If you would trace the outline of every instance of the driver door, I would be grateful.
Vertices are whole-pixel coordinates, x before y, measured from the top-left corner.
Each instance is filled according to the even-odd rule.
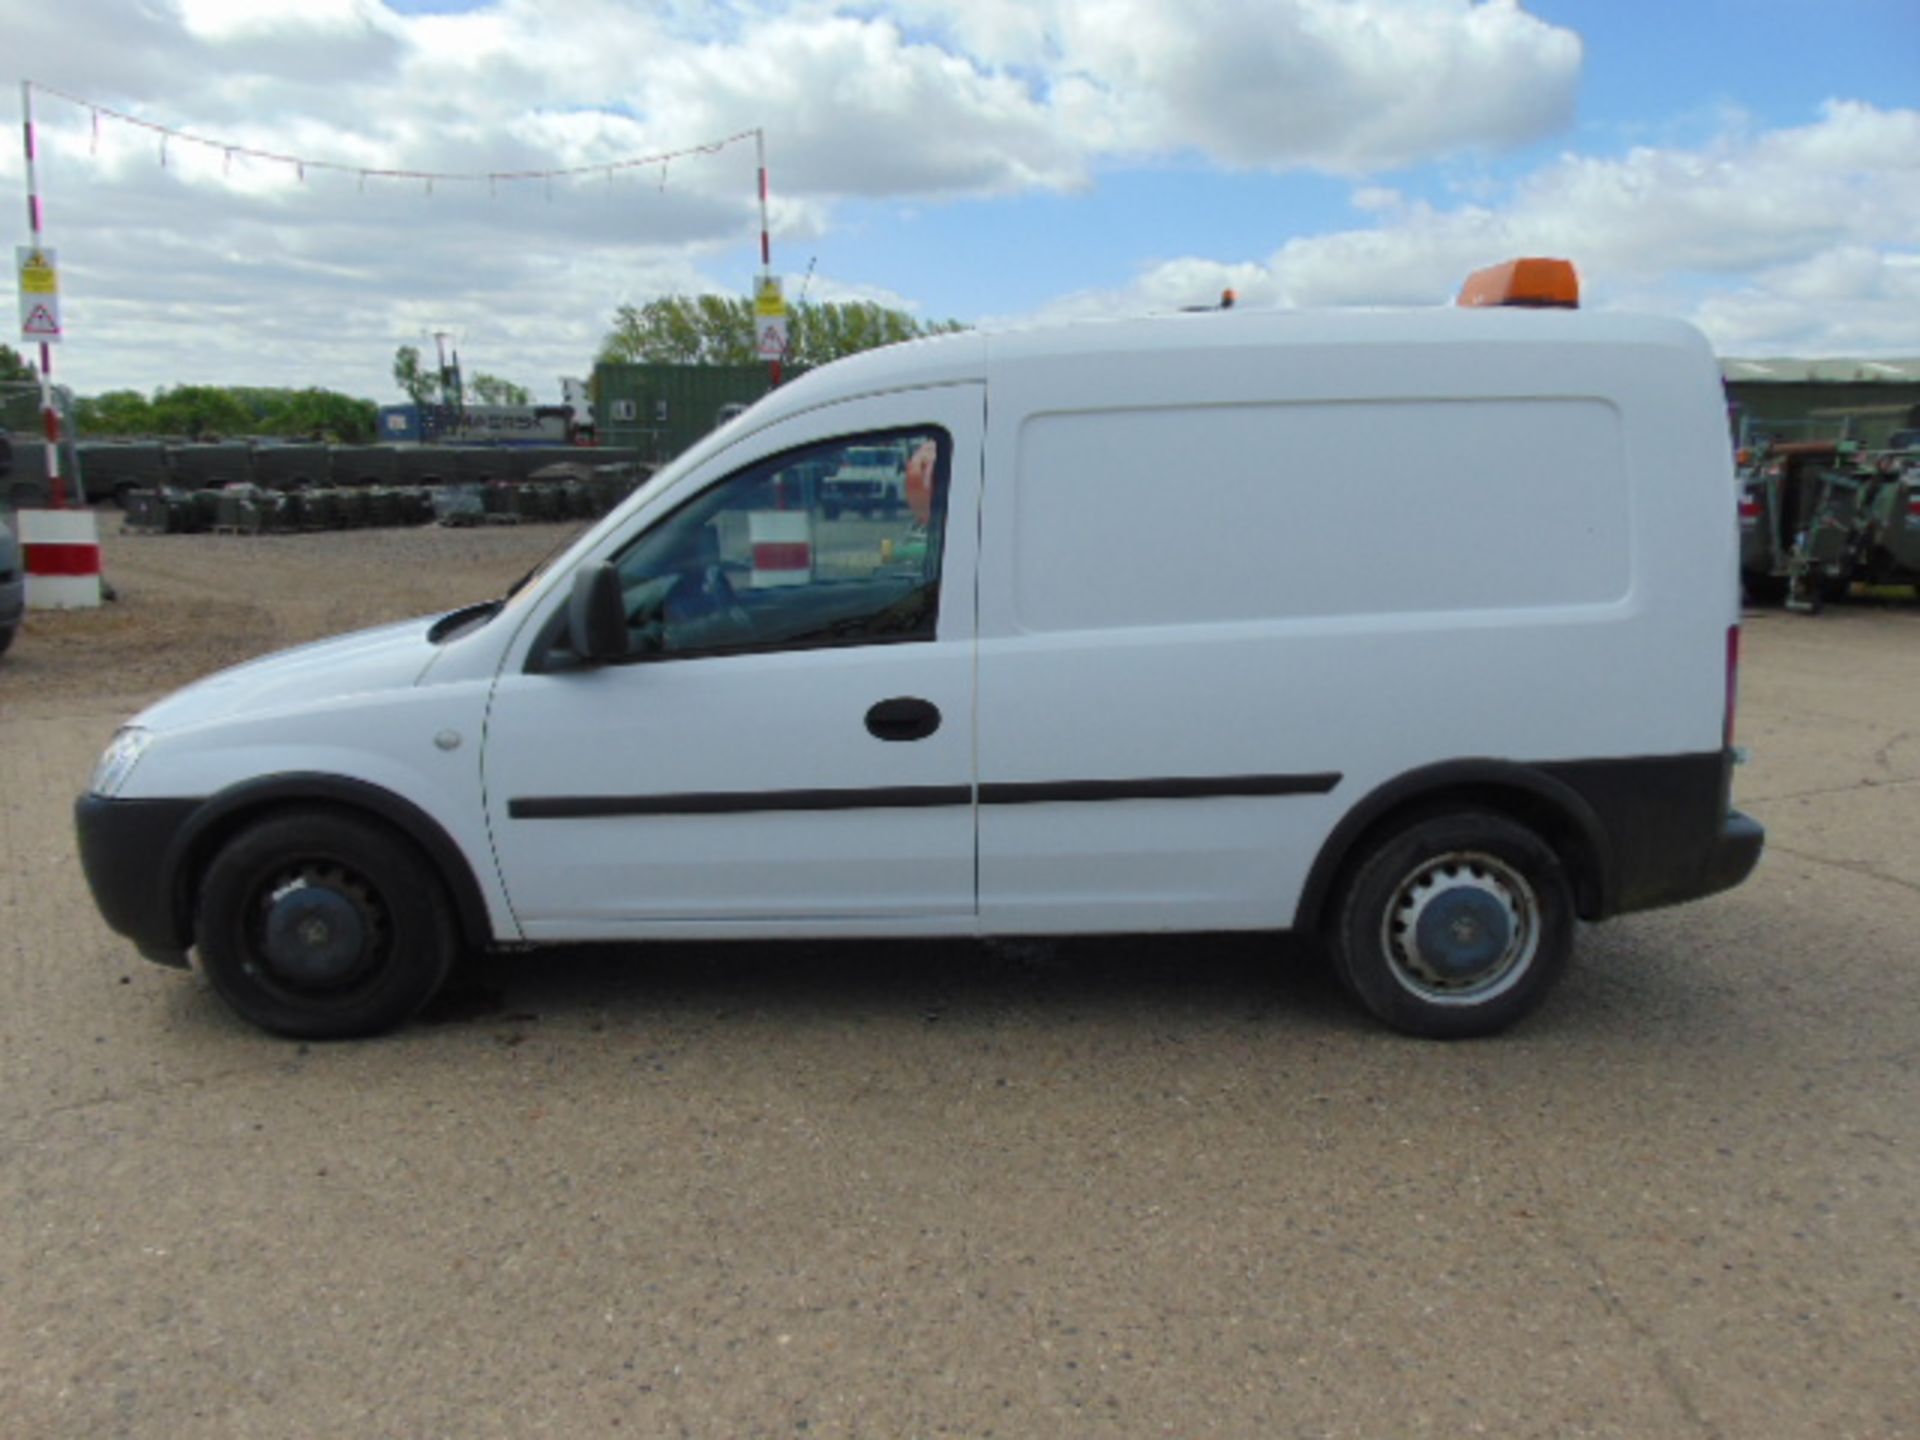
[[[967,928],[975,911],[972,716],[973,593],[984,388],[970,383],[848,402],[774,425],[730,447],[608,549],[627,609],[629,657],[613,664],[567,664],[564,617],[570,584],[556,586],[496,682],[486,733],[487,812],[504,886],[527,938],[550,939],[862,928]],[[906,503],[894,512],[862,515],[823,504],[822,485],[855,447],[896,452],[907,474]]]

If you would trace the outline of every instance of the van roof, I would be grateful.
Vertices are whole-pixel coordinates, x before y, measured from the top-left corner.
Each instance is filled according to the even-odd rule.
[[[772,393],[757,407],[768,420],[840,399],[891,390],[985,380],[990,365],[1013,361],[1073,361],[1084,356],[1155,353],[1171,356],[1223,350],[1325,345],[1398,347],[1447,343],[1675,346],[1707,352],[1706,340],[1692,326],[1675,319],[1615,312],[1489,307],[1435,307],[1414,309],[1230,309],[945,334],[883,347],[821,366]]]

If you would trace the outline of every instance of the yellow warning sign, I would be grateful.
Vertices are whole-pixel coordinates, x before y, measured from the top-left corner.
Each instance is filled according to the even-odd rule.
[[[45,343],[57,342],[62,338],[56,257],[53,249],[36,246],[18,246],[16,250],[19,280],[18,293],[22,340]]]
[[[771,275],[761,277],[756,284],[754,311],[757,320],[782,319],[787,315],[780,279]]]
[[[53,251],[32,247],[20,247],[19,284],[24,294],[49,295],[58,293],[57,269]]]

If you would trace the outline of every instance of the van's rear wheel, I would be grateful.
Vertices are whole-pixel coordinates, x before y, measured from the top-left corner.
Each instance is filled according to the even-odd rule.
[[[1357,859],[1339,894],[1328,936],[1337,972],[1345,986],[1377,1017],[1403,1032],[1433,1038],[1461,1038],[1495,1033],[1535,1008],[1564,970],[1572,946],[1573,902],[1568,875],[1555,853],[1531,830],[1492,812],[1466,811],[1426,818],[1388,835]]]
[[[305,1038],[337,1038],[378,1033],[402,1024],[439,990],[452,966],[458,944],[440,879],[409,844],[381,827],[335,811],[284,811],[241,832],[214,858],[201,887],[196,936],[203,969],[216,992],[242,1017],[274,1033]]]

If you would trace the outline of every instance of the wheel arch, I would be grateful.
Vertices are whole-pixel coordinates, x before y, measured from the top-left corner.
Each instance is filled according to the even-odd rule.
[[[1420,813],[1473,808],[1494,810],[1535,831],[1558,855],[1569,874],[1580,919],[1596,919],[1612,911],[1614,863],[1605,828],[1592,806],[1571,786],[1537,768],[1522,763],[1489,759],[1469,759],[1444,762],[1414,770],[1381,784],[1352,806],[1330,832],[1311,867],[1294,914],[1293,928],[1302,931],[1318,930],[1337,886],[1354,857],[1366,853],[1375,839],[1401,826]]]
[[[413,845],[445,884],[462,942],[478,949],[495,943],[485,896],[465,854],[442,825],[420,806],[382,787],[347,777],[317,773],[291,773],[248,780],[211,796],[175,838],[165,859],[176,927],[186,941],[192,940],[194,896],[198,881],[223,845],[241,829],[275,812],[310,805],[324,806],[374,820]]]

